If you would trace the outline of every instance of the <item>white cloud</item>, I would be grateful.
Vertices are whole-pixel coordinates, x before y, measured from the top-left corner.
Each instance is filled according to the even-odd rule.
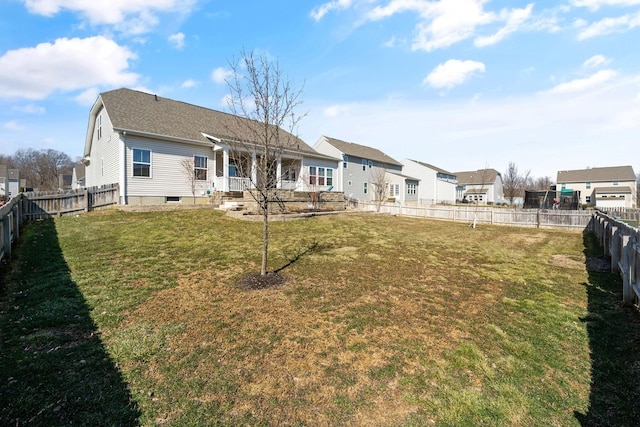
[[[482,47],[495,44],[501,41],[508,35],[516,31],[532,16],[533,4],[529,4],[525,9],[514,9],[510,11],[503,10],[501,13],[506,21],[506,25],[491,36],[477,37],[474,42],[475,46]]]
[[[305,103],[311,112],[301,124],[300,135],[307,142],[316,141],[319,135],[329,135],[380,149],[395,159],[411,158],[426,162],[450,171],[474,170],[488,165],[500,171],[505,170],[509,161],[513,161],[523,170],[531,169],[533,177],[548,176],[555,177],[558,170],[581,169],[587,166],[612,166],[620,164],[620,152],[637,152],[640,123],[637,117],[640,76],[620,76],[614,83],[604,84],[595,91],[565,94],[561,96],[545,93],[498,97],[487,93],[471,102],[469,98],[423,99],[413,101],[380,99],[351,105],[348,114],[328,117],[321,112],[332,103],[323,104]],[[615,141],[616,150],[602,150],[603,141]],[[631,158],[635,170],[640,170],[640,159]],[[593,156],[594,151],[598,153],[597,160]]]
[[[227,78],[231,77],[233,75],[233,71],[222,67],[217,67],[219,68],[214,69],[211,74],[211,77],[214,82],[218,84],[222,84],[226,83]]]
[[[563,94],[577,92],[581,92],[598,86],[614,78],[618,73],[614,70],[601,70],[588,77],[576,79],[569,82],[562,83],[554,87],[546,92],[554,94]]]
[[[6,122],[3,124],[3,128],[12,131],[20,131],[25,129],[24,126],[20,125],[17,121],[13,120],[12,121]]]
[[[323,111],[323,116],[326,117],[331,118],[338,117],[343,115],[349,111],[351,107],[347,105],[331,105],[333,106],[326,107]]]
[[[184,33],[181,32],[170,35],[167,40],[177,49],[182,49],[185,44],[185,40],[184,42],[185,37]]]
[[[16,106],[12,107],[12,110],[20,113],[29,114],[39,115],[43,114],[47,111],[44,107],[33,104],[29,104],[21,106]]]
[[[316,7],[310,12],[310,16],[316,21],[320,20],[328,13],[334,10],[348,9],[352,4],[352,0],[333,0]]]
[[[572,0],[571,4],[578,7],[585,7],[593,11],[597,10],[602,7],[607,6],[631,6],[640,4],[640,0]]]
[[[582,28],[577,35],[578,40],[584,40],[593,37],[606,35],[617,32],[623,32],[634,28],[640,26],[640,12],[633,14],[628,14],[615,18],[605,18],[592,24]]]
[[[42,99],[55,91],[70,92],[100,86],[116,87],[133,85],[137,83],[139,75],[128,71],[130,61],[136,59],[136,55],[127,48],[119,45],[114,41],[101,36],[82,39],[76,38],[70,39],[64,38],[58,39],[53,43],[42,43],[34,47],[17,49],[5,52],[0,58],[0,97],[11,98]]]
[[[476,73],[485,71],[485,65],[480,62],[469,60],[463,60],[451,59],[439,65],[424,79],[423,83],[435,88],[441,89],[444,88],[449,89],[455,86],[463,83]]]
[[[597,67],[608,65],[611,61],[611,59],[606,57],[602,55],[595,55],[583,62],[583,68],[599,68]]]
[[[397,42],[395,36],[392,36],[390,39],[383,43],[384,48],[385,47],[389,47],[390,48],[395,46]]]
[[[187,79],[189,80],[184,81],[181,86],[183,88],[190,88],[195,87],[199,85],[199,82],[192,79]]]
[[[78,104],[86,106],[91,106],[96,100],[100,92],[97,87],[93,87],[87,89],[75,97],[75,100]]]
[[[415,34],[411,49],[429,51],[450,46],[475,35],[479,27],[490,24],[504,22],[505,26],[490,36],[476,38],[476,46],[482,46],[497,43],[508,35],[520,29],[531,16],[533,4],[528,5],[522,9],[503,9],[498,13],[483,10],[487,0],[442,0],[438,1],[416,0],[391,0],[387,5],[374,7],[366,17],[371,20],[379,20],[404,12],[413,12],[419,14],[420,22],[416,25]]]
[[[131,34],[139,34],[147,32],[159,23],[158,14],[163,13],[174,13],[185,14],[190,13],[197,0],[109,0],[108,4],[102,1],[64,0],[22,0],[30,13],[51,17],[64,10],[78,13],[92,25],[110,25],[121,31]]]

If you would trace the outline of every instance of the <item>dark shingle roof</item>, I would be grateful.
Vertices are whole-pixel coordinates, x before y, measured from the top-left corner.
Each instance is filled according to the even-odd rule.
[[[492,184],[495,182],[496,178],[500,173],[494,169],[482,169],[475,171],[469,171],[457,172],[453,174],[457,177],[458,184],[464,185],[465,184],[475,185]]]
[[[632,166],[618,166],[616,167],[602,167],[579,170],[558,171],[557,176],[557,183],[586,182],[628,181],[635,181],[636,179]]]
[[[259,123],[251,120],[242,118],[226,113],[138,91],[123,88],[100,94],[102,101],[115,129],[139,132],[179,139],[208,143],[209,141],[202,133],[222,139],[238,141],[241,134],[244,142],[257,142],[255,138],[251,138],[252,131],[247,131],[247,124],[258,131]],[[317,155],[319,154],[302,140],[283,130],[286,143],[290,149]]]
[[[630,187],[626,186],[612,186],[610,187],[598,187],[594,189],[594,190],[596,194],[600,194],[619,193],[632,194],[632,190]]]
[[[391,165],[402,167],[402,164],[395,160],[378,149],[354,143],[352,143],[325,136],[326,141],[346,155],[374,161]]]
[[[457,175],[454,173],[452,173],[427,163],[411,159],[408,159],[418,164],[431,169],[439,173],[440,173],[453,176]]]

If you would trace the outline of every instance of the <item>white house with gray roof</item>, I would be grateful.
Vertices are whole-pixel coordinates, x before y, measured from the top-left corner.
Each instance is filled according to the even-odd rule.
[[[557,171],[557,190],[572,190],[580,192],[580,203],[589,206],[594,206],[602,208],[620,207],[625,208],[636,208],[636,176],[632,166],[616,166],[614,167],[601,167],[578,170]]]
[[[457,179],[456,192],[457,201],[463,203],[492,204],[499,205],[505,203],[502,176],[497,170],[488,168],[474,171],[470,171],[456,172],[455,175]]]
[[[89,187],[118,183],[122,204],[154,204],[180,201],[192,197],[191,176],[195,177],[196,195],[201,203],[206,201],[208,193],[241,191],[253,182],[254,165],[259,155],[259,145],[251,139],[252,132],[247,130],[260,124],[244,118],[143,92],[123,88],[100,94],[90,112],[83,159],[85,170],[85,185]],[[317,152],[300,139],[283,130],[281,135],[285,146],[278,159],[277,172],[274,182],[278,188],[308,191],[310,179],[314,182],[314,190],[322,191],[334,186],[334,176],[339,160]]]
[[[456,202],[456,191],[457,179],[456,175],[443,169],[437,167],[430,164],[406,158],[402,161],[404,173],[416,177],[420,180],[419,195],[418,194],[419,203],[424,204],[435,204],[439,203],[452,204]]]
[[[375,200],[375,184],[383,182],[389,186],[387,193],[388,198],[396,201],[413,203],[417,202],[418,194],[419,179],[403,175],[403,165],[380,150],[370,147],[325,136],[321,136],[313,147],[317,151],[328,156],[342,159],[336,178],[338,190],[344,192],[346,196],[360,200]]]

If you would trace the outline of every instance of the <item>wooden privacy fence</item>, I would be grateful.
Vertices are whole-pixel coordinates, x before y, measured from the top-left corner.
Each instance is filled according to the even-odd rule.
[[[601,212],[596,212],[593,220],[592,227],[593,231],[603,248],[605,256],[611,258],[611,271],[619,273],[623,279],[623,302],[629,304],[637,304],[640,300],[640,230],[620,220]]]
[[[21,225],[24,219],[22,213],[22,195],[18,194],[17,196],[12,198],[6,205],[0,208],[0,263],[10,259],[12,246],[16,243],[19,237]]]
[[[538,228],[559,228],[579,230],[583,230],[588,226],[592,216],[592,212],[583,210],[577,211],[526,209],[515,209],[473,206],[410,206],[395,204],[383,204],[380,208],[380,212],[406,216],[432,218],[459,222],[478,223],[529,227]],[[376,210],[376,204],[372,202],[364,202],[360,201],[357,205],[358,208],[366,210]]]
[[[118,203],[119,193],[117,184],[103,187],[96,187],[62,193],[43,193],[37,192],[21,193],[14,197],[4,206],[0,208],[0,261],[4,262],[10,259],[12,246],[17,242],[20,234],[20,227],[25,220],[40,219],[89,211]]]
[[[46,192],[48,193],[33,192],[23,193],[23,214],[26,219],[36,219],[49,218],[53,216],[59,216],[90,211],[102,207],[117,204],[119,197],[118,184],[108,185],[109,186],[94,187],[61,193]]]

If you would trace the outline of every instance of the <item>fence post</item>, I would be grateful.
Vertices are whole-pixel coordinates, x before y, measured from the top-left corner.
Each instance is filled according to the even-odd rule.
[[[537,210],[536,221],[536,228],[540,228],[541,224],[541,210],[539,209]]]
[[[2,224],[1,231],[3,235],[2,241],[3,243],[3,251],[4,255],[7,259],[11,259],[11,247],[12,243],[11,236],[11,223],[10,225],[11,220],[10,215],[5,215],[1,220]]]
[[[610,246],[609,253],[611,258],[610,267],[610,272],[613,273],[619,268],[618,264],[621,258],[620,248],[621,240],[621,229],[620,231],[616,225],[612,225],[611,229],[611,233]]]
[[[84,213],[89,212],[90,207],[89,204],[89,192],[87,188],[85,188],[84,191],[84,202],[85,200]]]
[[[633,242],[628,235],[622,235],[621,240],[622,254],[619,266],[623,280],[623,304],[633,304],[634,300],[634,291],[632,285],[632,273],[634,253],[634,246]]]

